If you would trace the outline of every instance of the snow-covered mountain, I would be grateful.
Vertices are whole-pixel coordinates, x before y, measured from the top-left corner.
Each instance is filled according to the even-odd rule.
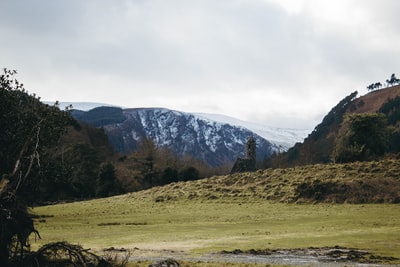
[[[291,147],[298,142],[302,142],[307,137],[310,132],[311,134],[311,129],[299,129],[281,128],[273,127],[257,123],[245,121],[232,117],[220,114],[200,113],[192,113],[193,115],[213,121],[230,124],[230,125],[243,127],[259,135],[265,139],[278,146],[281,152],[286,151]],[[102,103],[86,102],[60,102],[59,105],[61,109],[63,109],[71,104],[74,109],[85,111],[88,111],[94,108],[103,106],[114,107],[118,106],[107,104]],[[51,104],[50,102],[47,103]]]
[[[70,103],[60,102],[60,108],[72,104],[76,111],[72,113],[77,119],[85,121],[95,126],[104,128],[112,144],[117,151],[124,153],[128,153],[134,150],[142,138],[150,137],[158,147],[166,146],[179,155],[189,154],[205,161],[214,166],[226,163],[233,163],[238,156],[244,156],[245,150],[245,143],[251,135],[256,139],[258,160],[271,155],[274,151],[283,152],[298,142],[302,142],[309,132],[305,130],[275,128],[244,121],[224,115],[200,113],[189,113],[161,108],[142,108],[124,109],[110,106],[100,107],[104,104],[82,102],[78,103]],[[97,105],[97,108],[89,109]]]
[[[126,119],[122,122],[105,125],[103,127],[109,137],[110,141],[117,150],[121,152],[129,152],[135,149],[140,141],[145,137],[151,138],[158,147],[166,146],[176,154],[181,155],[187,154],[202,160],[212,166],[217,166],[225,164],[232,164],[238,156],[244,156],[246,142],[251,135],[255,138],[257,145],[257,158],[260,160],[271,155],[278,147],[256,134],[245,128],[211,120],[203,117],[188,113],[161,108],[136,108],[132,109],[124,109],[122,112]]]

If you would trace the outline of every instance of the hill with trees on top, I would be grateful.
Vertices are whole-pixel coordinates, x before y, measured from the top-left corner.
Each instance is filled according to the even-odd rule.
[[[353,92],[342,100],[334,107],[330,111],[302,143],[298,143],[284,154],[275,154],[272,158],[265,161],[263,167],[285,167],[310,164],[337,162],[349,162],[359,160],[367,160],[378,159],[386,153],[400,153],[400,85],[393,85],[393,86],[373,91],[358,98],[358,92]],[[362,137],[364,135],[363,140],[357,138]]]

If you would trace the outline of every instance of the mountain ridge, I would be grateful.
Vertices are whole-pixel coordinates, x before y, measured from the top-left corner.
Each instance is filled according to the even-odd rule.
[[[204,119],[192,114],[163,108],[132,108],[120,110],[126,119],[122,122],[113,124],[104,125],[103,127],[109,137],[110,141],[119,152],[128,153],[134,150],[143,138],[151,138],[157,147],[167,147],[177,155],[181,156],[188,154],[207,163],[211,166],[220,166],[226,164],[231,164],[235,161],[237,156],[244,156],[245,148],[245,144],[248,138],[253,135],[256,140],[258,159],[261,160],[265,157],[269,157],[277,147],[268,141],[252,132],[242,127],[234,126],[224,123]]]
[[[190,114],[210,120],[222,123],[226,123],[235,126],[239,126],[247,129],[255,133],[279,147],[279,152],[286,151],[295,144],[304,140],[311,131],[311,129],[302,129],[290,128],[274,127],[254,122],[246,121],[222,114],[211,113],[191,112],[179,111],[162,107],[146,107],[128,108],[110,104],[91,102],[59,102],[60,109],[63,109],[71,104],[74,110],[88,111],[98,107],[117,107],[123,109],[162,109],[174,111],[181,113]],[[51,102],[47,101],[46,103],[50,104]]]
[[[311,132],[310,129],[306,129],[284,128],[267,126],[262,124],[241,120],[236,118],[224,115],[219,114],[203,113],[193,113],[196,115],[209,119],[217,121],[224,122],[229,124],[243,127],[252,131],[269,141],[277,145],[281,148],[281,151],[285,151],[292,147],[295,143],[302,142],[307,135]]]

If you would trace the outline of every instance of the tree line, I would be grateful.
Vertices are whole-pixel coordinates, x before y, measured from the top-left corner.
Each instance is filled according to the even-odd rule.
[[[388,88],[389,87],[400,84],[400,79],[398,79],[394,73],[390,76],[390,78],[386,80],[386,84]],[[373,90],[382,88],[383,86],[381,82],[376,82],[371,84],[366,87],[368,91],[373,91]]]

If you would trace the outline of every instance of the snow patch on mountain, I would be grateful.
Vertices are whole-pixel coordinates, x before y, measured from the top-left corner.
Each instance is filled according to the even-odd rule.
[[[219,114],[197,113],[192,113],[201,118],[210,120],[235,126],[239,126],[247,129],[255,133],[279,147],[280,152],[286,151],[297,143],[299,142],[303,142],[308,135],[312,130],[306,129],[296,129],[280,128],[272,127],[256,123],[244,121],[239,119],[224,115]]]

